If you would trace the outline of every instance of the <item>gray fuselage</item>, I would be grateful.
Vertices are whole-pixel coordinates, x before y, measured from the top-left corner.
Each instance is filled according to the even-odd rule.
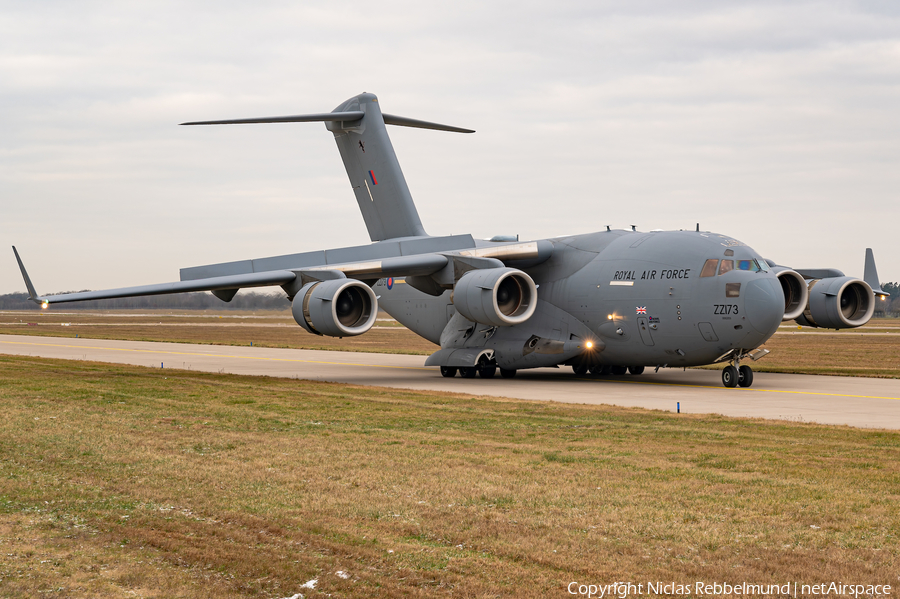
[[[401,280],[381,279],[374,288],[382,308],[406,327],[445,348],[491,348],[499,367],[512,369],[554,365],[584,361],[590,364],[633,366],[692,366],[712,363],[732,349],[751,350],[763,344],[777,329],[784,313],[784,296],[779,281],[753,249],[730,237],[708,232],[667,231],[645,233],[617,230],[550,239],[554,249],[550,258],[537,266],[524,269],[538,285],[538,307],[535,315],[523,324],[507,327],[488,327],[464,319],[453,307],[450,290],[436,297],[418,291]],[[716,261],[711,269],[703,270],[708,261]]]

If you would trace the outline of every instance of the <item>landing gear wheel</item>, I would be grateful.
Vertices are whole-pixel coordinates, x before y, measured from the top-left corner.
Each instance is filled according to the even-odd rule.
[[[628,367],[630,374],[634,375],[638,375],[642,374],[645,368],[644,366],[632,366]]]
[[[732,388],[736,387],[738,383],[739,375],[738,371],[733,365],[728,365],[723,369],[722,374],[722,381],[724,386],[728,388]]]
[[[746,388],[751,386],[753,381],[753,372],[750,366],[746,365],[741,365],[738,371],[738,386]]]
[[[588,372],[588,367],[584,364],[573,364],[572,367],[573,371],[576,376],[583,376]]]
[[[514,369],[508,369],[500,368],[499,370],[502,378],[513,378],[516,376],[516,372],[518,372]]]
[[[455,377],[457,372],[457,368],[453,367],[441,366],[440,369],[441,374],[443,377],[450,378]]]
[[[628,369],[624,366],[614,366],[611,368],[613,376],[614,375],[619,376],[626,374]]]
[[[478,372],[481,378],[489,379],[494,377],[497,369],[497,367],[493,365],[488,366],[481,366],[478,368]]]
[[[605,365],[597,365],[590,368],[591,375],[609,375],[611,371],[609,366]]]
[[[459,372],[461,377],[470,379],[476,377],[478,370],[476,367],[460,367]]]

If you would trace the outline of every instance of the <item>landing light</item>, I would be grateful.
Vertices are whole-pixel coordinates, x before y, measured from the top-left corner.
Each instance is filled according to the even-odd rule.
[[[607,316],[608,320],[612,320],[614,315],[610,314]]]
[[[43,302],[42,305],[42,309],[46,310],[48,308],[49,304],[48,302]]]
[[[589,341],[587,341],[585,345],[587,349],[591,349],[593,346],[593,342]]]

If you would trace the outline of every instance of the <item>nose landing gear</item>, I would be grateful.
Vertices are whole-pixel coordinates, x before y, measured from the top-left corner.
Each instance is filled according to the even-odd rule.
[[[739,386],[745,388],[750,387],[753,382],[753,372],[750,366],[746,365],[739,365],[740,359],[745,356],[739,354],[732,359],[732,363],[725,367],[722,372],[722,381],[724,386],[728,388],[733,388]]]

